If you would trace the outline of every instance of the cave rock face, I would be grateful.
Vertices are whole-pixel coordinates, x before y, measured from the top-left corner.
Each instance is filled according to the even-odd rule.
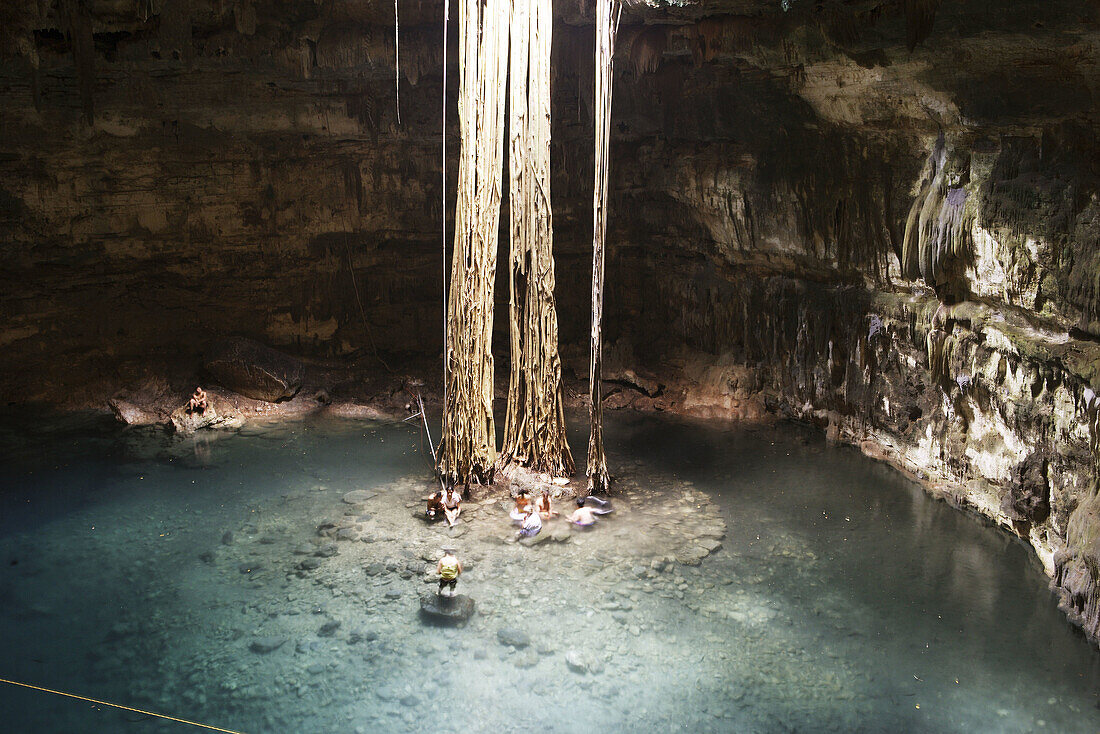
[[[297,359],[250,339],[239,337],[234,337],[216,342],[210,349],[204,363],[205,370],[221,385],[243,396],[254,399],[275,402],[293,397],[301,386],[304,372],[303,364]]]

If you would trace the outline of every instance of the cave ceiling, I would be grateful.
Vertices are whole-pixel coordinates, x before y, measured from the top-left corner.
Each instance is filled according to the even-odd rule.
[[[981,136],[994,124],[1001,133],[1032,135],[1038,128],[1065,121],[1094,126],[1100,66],[1100,5],[1084,1],[1056,0],[1039,4],[1020,0],[637,0],[626,4],[617,57],[621,65],[641,71],[660,63],[727,64],[746,74],[768,75],[780,79],[826,122],[888,132],[900,128],[931,134],[945,128]],[[139,43],[171,26],[189,27],[198,56],[244,52],[239,37],[259,37],[287,44],[315,43],[336,27],[344,34],[361,25],[364,36],[387,37],[395,6],[387,0],[28,0],[14,0],[0,9],[4,55],[30,58],[35,65],[41,55],[65,53],[70,26],[85,15],[99,48]],[[440,0],[399,0],[401,29],[434,26],[441,14]],[[592,23],[592,0],[557,0],[554,10],[560,24],[582,26]]]

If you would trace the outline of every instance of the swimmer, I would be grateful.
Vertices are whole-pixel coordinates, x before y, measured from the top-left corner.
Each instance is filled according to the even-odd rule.
[[[543,519],[548,519],[559,514],[555,511],[552,508],[550,493],[548,489],[544,489],[540,497],[536,502],[536,506],[539,513]]]
[[[520,489],[515,501],[515,505],[509,514],[512,520],[516,523],[522,523],[527,516],[529,505],[529,499],[526,490]]]
[[[526,509],[526,514],[522,522],[522,526],[515,537],[516,541],[523,537],[534,537],[541,531],[543,526],[541,516],[532,506],[528,505]]]
[[[425,515],[429,521],[434,521],[440,519],[445,515],[444,499],[445,491],[442,489],[432,494],[428,500]]]
[[[449,490],[445,490],[443,494],[444,512],[445,518],[449,526],[453,527],[457,522],[461,509],[461,495],[455,486],[452,485]]]
[[[603,515],[612,512],[608,502],[596,498],[592,498],[603,505],[598,508],[585,507],[586,497],[581,497],[576,500],[577,508],[569,518],[569,522],[580,527],[589,527],[595,524],[597,515]]]
[[[437,564],[437,572],[440,578],[439,580],[438,595],[444,596],[444,586],[450,586],[450,592],[447,596],[454,597],[456,584],[459,576],[463,570],[462,564],[457,558],[454,553],[454,549],[448,546],[443,548],[443,555]]]

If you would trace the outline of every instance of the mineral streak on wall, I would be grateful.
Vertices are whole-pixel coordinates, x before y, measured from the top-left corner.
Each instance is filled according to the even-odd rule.
[[[1100,631],[1100,510],[1094,487],[1100,362],[1100,150],[1095,100],[1100,58],[1100,15],[1094,5],[1066,0],[915,3],[718,0],[705,5],[628,7],[617,42],[604,329],[607,376],[648,371],[649,395],[616,394],[610,401],[724,417],[803,416],[924,478],[936,493],[984,514],[1031,543],[1061,591],[1068,611],[1094,638]],[[192,359],[210,337],[241,333],[301,354],[342,355],[366,347],[368,328],[383,353],[438,356],[440,345],[440,6],[401,2],[402,124],[397,126],[393,83],[392,4],[353,0],[332,3],[218,2],[66,2],[56,8],[33,2],[4,3],[0,26],[0,241],[6,273],[0,296],[0,398],[62,400],[85,388],[87,397],[154,360]],[[592,18],[587,4],[562,1],[554,9],[552,172],[561,350],[567,376],[586,374],[591,223]],[[497,320],[498,364],[507,364],[505,320]],[[94,53],[80,39],[90,24]]]

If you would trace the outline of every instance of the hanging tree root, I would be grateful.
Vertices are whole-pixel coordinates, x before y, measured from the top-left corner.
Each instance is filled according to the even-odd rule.
[[[494,285],[501,190],[500,186],[503,152],[504,97],[499,93],[505,84],[509,5],[503,0],[462,0],[459,4],[460,43],[459,54],[460,79],[459,102],[461,143],[451,282],[448,304],[446,352],[446,394],[439,464],[440,475],[447,481],[469,485],[470,480],[484,484],[492,483],[495,459],[495,426],[492,409],[494,364],[491,349]]]
[[[589,440],[587,466],[589,492],[608,492],[611,480],[607,468],[602,437],[602,411],[601,392],[602,370],[602,318],[605,240],[607,223],[606,213],[610,119],[613,75],[613,49],[622,5],[616,0],[597,0],[597,10],[595,62],[595,179],[593,197],[594,226],[593,235],[592,320],[590,340],[590,360],[589,387],[591,432]]]
[[[511,365],[504,438],[499,464],[511,462],[554,476],[571,476],[576,468],[566,438],[560,359],[558,352],[558,323],[554,296],[555,280],[552,252],[552,209],[550,199],[550,57],[552,21],[550,0],[514,4],[511,30],[509,102],[511,231],[509,328],[511,349]]]

